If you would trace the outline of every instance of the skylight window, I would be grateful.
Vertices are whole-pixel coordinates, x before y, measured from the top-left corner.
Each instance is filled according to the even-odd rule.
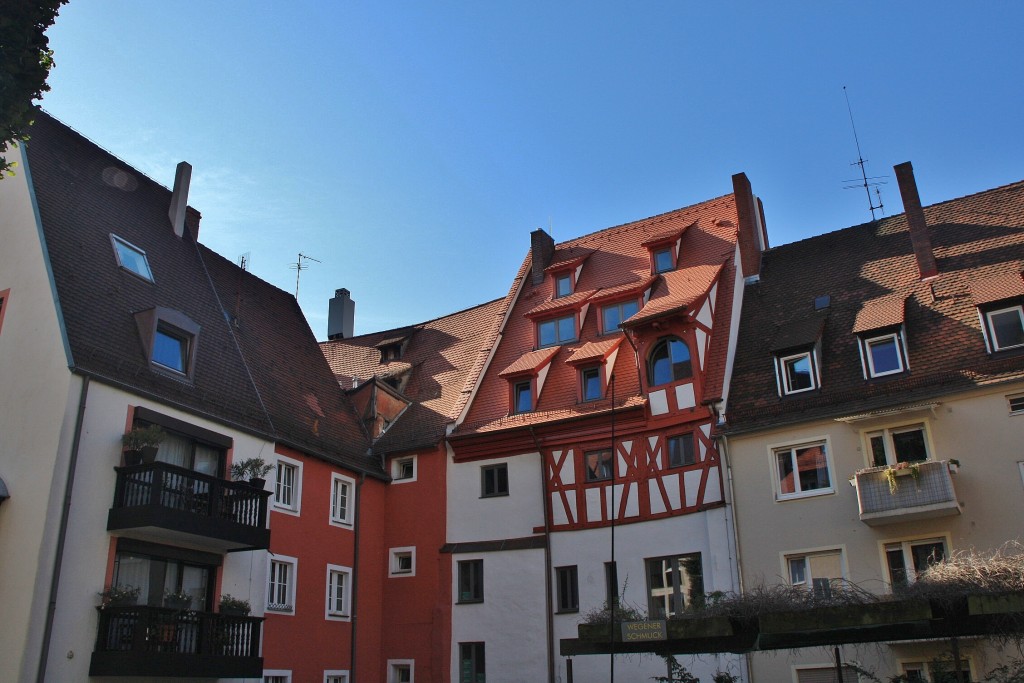
[[[110,235],[118,264],[122,268],[148,281],[153,282],[153,277],[145,251],[135,246],[115,235]]]

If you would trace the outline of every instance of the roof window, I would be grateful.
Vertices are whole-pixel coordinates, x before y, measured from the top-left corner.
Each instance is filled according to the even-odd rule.
[[[145,251],[131,244],[118,236],[111,234],[111,240],[118,265],[122,268],[150,282],[154,281]]]

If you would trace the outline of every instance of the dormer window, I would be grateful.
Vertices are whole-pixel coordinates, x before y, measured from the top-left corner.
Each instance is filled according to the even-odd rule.
[[[638,300],[634,299],[605,306],[601,308],[601,327],[603,335],[618,331],[621,323],[637,313],[639,309],[639,305]]]
[[[1024,346],[1024,312],[1021,305],[985,311],[985,321],[994,352]]]
[[[381,359],[382,363],[399,360],[401,357],[401,344],[393,344],[380,347]]]
[[[813,350],[792,355],[777,358],[777,370],[781,380],[782,393],[787,395],[817,389],[817,376]]]
[[[660,273],[670,271],[675,269],[675,265],[674,250],[670,247],[662,247],[652,251],[652,258],[654,266],[654,273]]]
[[[131,244],[118,236],[112,234],[110,235],[118,265],[122,268],[150,282],[154,281],[145,251]]]
[[[601,370],[597,367],[584,368],[580,372],[580,381],[581,397],[583,402],[597,400],[602,397],[602,389]]]
[[[498,375],[509,383],[509,414],[515,414],[524,413],[533,411],[536,407],[553,358],[558,352],[560,347],[554,347],[529,352],[521,356]]]
[[[187,334],[168,325],[160,323],[157,328],[154,340],[152,359],[152,363],[185,375],[188,367],[190,344],[191,338]]]
[[[154,307],[134,314],[135,319],[147,360],[153,369],[191,377],[193,372],[200,326],[179,311],[162,307]]]
[[[537,339],[538,347],[547,347],[577,340],[576,319],[575,313],[561,317],[537,322]]]
[[[779,395],[784,396],[818,389],[821,385],[820,357],[821,341],[828,316],[828,311],[819,311],[808,317],[800,317],[789,321],[778,328],[771,345]]]
[[[695,224],[689,226],[656,235],[641,244],[648,250],[651,261],[651,274],[657,274],[676,270],[682,237],[687,230]]]
[[[906,299],[901,295],[890,295],[866,302],[858,312],[854,323],[853,332],[857,335],[865,379],[897,374],[901,373],[909,367],[903,337],[904,312]]]
[[[533,407],[533,400],[532,383],[529,379],[525,381],[517,382],[513,385],[513,413],[524,413],[532,411]]]
[[[867,366],[867,376],[876,377],[900,373],[904,371],[903,350],[901,337],[900,333],[891,333],[880,336],[862,339],[864,354]]]
[[[648,359],[648,383],[651,387],[671,383],[692,377],[692,369],[690,349],[679,337],[667,337],[658,341],[653,348]]]
[[[573,290],[573,280],[571,272],[563,272],[554,275],[555,289],[555,298],[559,298],[567,296],[571,294]]]
[[[1024,302],[1024,273],[1013,271],[971,283],[971,292],[974,302],[978,307],[987,348],[990,353],[1024,347],[1024,311],[1021,306]]]

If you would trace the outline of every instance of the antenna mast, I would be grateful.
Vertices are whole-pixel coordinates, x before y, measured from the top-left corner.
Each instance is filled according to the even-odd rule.
[[[299,253],[297,260],[295,263],[289,265],[289,269],[296,269],[296,285],[295,298],[298,299],[300,278],[301,272],[309,267],[303,263],[303,259],[321,263],[318,259]]]
[[[855,189],[863,186],[868,198],[872,221],[876,220],[875,211],[880,210],[884,217],[884,207],[878,186],[887,183],[882,179],[888,176],[870,177],[871,183],[865,169],[866,160],[862,156],[860,148],[846,86],[843,86],[844,96],[846,101],[858,155],[858,160],[850,165],[860,167],[862,177],[858,183],[856,179],[847,180],[843,182],[853,182],[858,184],[845,186],[845,189]],[[877,206],[872,195],[872,187],[878,201]]]

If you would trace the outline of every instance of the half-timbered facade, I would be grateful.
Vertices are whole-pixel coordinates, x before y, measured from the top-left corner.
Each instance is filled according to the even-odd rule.
[[[759,205],[742,173],[734,178],[734,194],[557,244],[541,229],[532,233],[531,249],[505,300],[500,334],[459,424],[449,440],[453,452],[448,481],[447,551],[453,558],[452,660],[457,671],[472,671],[482,657],[489,681],[552,680],[565,675],[566,662],[557,653],[558,638],[573,637],[581,615],[611,603],[631,603],[654,615],[675,614],[710,591],[736,588],[721,466],[711,434],[717,406],[725,392],[734,308],[744,275],[755,276],[759,253],[767,242]],[[576,660],[574,674],[586,681],[605,674],[610,662],[604,656]],[[664,671],[660,661],[627,664],[619,680],[645,680]]]

